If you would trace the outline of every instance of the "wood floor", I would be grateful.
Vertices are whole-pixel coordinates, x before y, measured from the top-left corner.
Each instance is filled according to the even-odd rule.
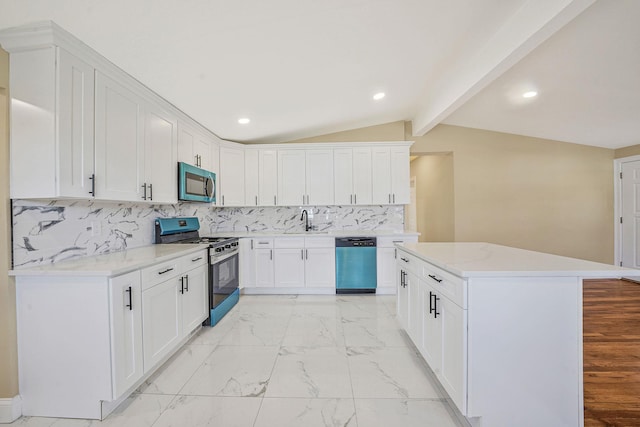
[[[584,280],[584,324],[584,391],[585,427],[606,426],[640,426],[640,284],[621,280]]]

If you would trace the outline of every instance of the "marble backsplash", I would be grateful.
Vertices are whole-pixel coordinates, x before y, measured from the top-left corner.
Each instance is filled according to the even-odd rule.
[[[62,260],[106,253],[152,244],[154,240],[154,219],[159,217],[192,216],[198,217],[201,225],[200,234],[205,235],[235,231],[259,232],[264,231],[304,231],[304,223],[300,218],[303,207],[268,207],[214,208],[198,203],[182,203],[175,205],[150,205],[146,204],[59,200],[48,202],[24,200],[13,200],[13,264],[15,268],[58,262]],[[319,206],[306,208],[312,224],[319,230],[333,231],[346,230],[387,230],[402,231],[404,226],[404,206]]]

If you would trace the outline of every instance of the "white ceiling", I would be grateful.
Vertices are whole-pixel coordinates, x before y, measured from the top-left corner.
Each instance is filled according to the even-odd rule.
[[[561,0],[151,0],[0,0],[0,29],[51,19],[224,139],[246,142],[278,142],[400,120],[413,120],[414,133],[423,134],[441,122],[614,148],[640,143],[638,125],[640,30],[633,29],[633,19],[640,16],[638,0],[597,0]],[[515,105],[504,96],[523,81],[535,82],[541,94],[533,104]],[[372,101],[372,95],[380,90],[388,94],[382,101]],[[238,125],[237,118],[251,117],[250,125]]]

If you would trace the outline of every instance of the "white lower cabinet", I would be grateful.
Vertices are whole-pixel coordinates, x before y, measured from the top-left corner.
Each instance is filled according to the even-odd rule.
[[[417,236],[404,236],[400,237],[380,236],[377,239],[376,257],[377,269],[377,286],[376,293],[381,294],[392,294],[396,293],[396,269],[397,249],[395,245],[408,242],[417,242]]]
[[[205,252],[144,269],[141,277],[149,279],[143,285],[142,299],[143,305],[144,364],[146,371],[154,368],[168,356],[175,348],[177,343],[181,341],[207,317],[208,301],[205,264],[207,259]]]
[[[143,346],[141,281],[139,271],[126,274],[110,279],[110,292],[112,316],[111,340],[113,344],[111,349],[113,385],[113,399],[117,398],[136,383],[143,375]]]
[[[399,272],[398,287],[398,319],[444,388],[463,415],[467,414],[466,375],[467,310],[458,305],[462,298],[466,284],[462,279],[457,279],[398,248],[398,268]]]
[[[68,274],[16,276],[16,288],[20,390],[23,415],[68,418],[103,419],[121,403],[172,354],[181,346],[208,315],[208,295],[205,250],[113,277],[97,276],[80,276],[73,271]]]
[[[315,290],[323,293],[332,292],[335,288],[335,238],[318,236],[311,237],[251,238],[251,263],[247,263],[247,267],[254,270],[244,272],[251,279],[244,281],[245,291],[250,292],[258,288],[270,288],[278,292],[309,292]]]
[[[179,341],[182,333],[181,316],[181,302],[179,294],[180,278],[174,277],[142,292],[143,312],[144,358],[145,371],[147,371],[164,359],[167,355]]]

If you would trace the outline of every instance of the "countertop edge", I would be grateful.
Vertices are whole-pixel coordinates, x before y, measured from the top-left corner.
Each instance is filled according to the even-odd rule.
[[[36,266],[29,268],[13,269],[8,271],[8,276],[19,277],[56,276],[83,277],[116,277],[137,270],[197,252],[208,248],[207,244],[192,244],[188,245],[170,245],[176,248],[176,251],[171,253],[130,263],[122,267],[110,268],[98,268],[94,270],[83,270],[76,268],[64,269],[66,262],[77,264],[84,262],[90,262],[102,257],[111,257],[122,256],[124,252],[146,250],[159,245],[151,245],[143,246],[126,250],[65,261],[59,263]]]
[[[544,255],[589,263],[600,264],[608,268],[589,270],[580,270],[572,269],[560,270],[556,269],[542,270],[530,270],[525,269],[521,270],[469,270],[461,269],[436,258],[428,256],[402,244],[397,246],[418,258],[463,279],[501,277],[569,277],[592,278],[607,278],[636,277],[640,276],[640,270],[638,270],[584,260],[539,252],[535,252]],[[532,251],[500,245],[493,245],[520,251],[534,252],[536,251]]]

